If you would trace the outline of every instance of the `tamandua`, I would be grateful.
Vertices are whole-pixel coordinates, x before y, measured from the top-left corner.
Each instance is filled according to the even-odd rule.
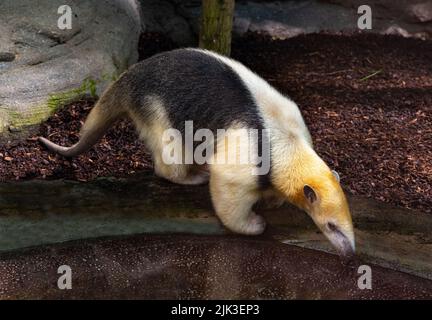
[[[269,195],[284,199],[306,211],[341,255],[352,255],[355,250],[354,232],[349,208],[338,178],[314,151],[310,135],[297,105],[239,62],[206,50],[190,48],[170,51],[156,55],[133,66],[119,77],[104,93],[91,111],[82,128],[79,142],[70,147],[59,146],[42,137],[38,140],[49,149],[66,157],[74,157],[88,150],[98,141],[116,120],[125,116],[131,117],[141,138],[152,155],[156,174],[173,182],[183,184],[197,184],[209,182],[212,201],[217,215],[227,228],[240,234],[257,235],[265,230],[264,218],[252,211],[253,205],[260,199]],[[220,147],[221,141],[243,129],[268,129],[270,148],[270,171],[263,175],[252,174],[250,169],[257,164],[211,162],[205,166],[194,164],[166,164],[162,156],[167,143],[161,138],[167,129],[174,128],[184,133],[186,121],[192,121],[195,129],[206,128],[214,132],[219,129],[226,129],[228,133],[214,142],[216,146],[213,157],[231,152],[225,145]]]

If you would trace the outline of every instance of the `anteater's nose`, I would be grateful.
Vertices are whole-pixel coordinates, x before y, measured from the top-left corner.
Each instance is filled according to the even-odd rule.
[[[327,235],[329,239],[335,247],[338,252],[343,256],[347,258],[351,257],[355,255],[355,244],[353,235],[342,231],[335,223],[329,222],[326,226],[327,231]]]

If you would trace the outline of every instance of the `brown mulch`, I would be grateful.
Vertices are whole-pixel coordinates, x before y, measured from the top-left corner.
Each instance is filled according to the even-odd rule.
[[[244,63],[298,103],[313,136],[316,150],[327,162],[341,174],[343,184],[349,192],[366,196],[405,207],[432,213],[432,43],[419,40],[369,35],[337,36],[320,34],[303,36],[284,41],[280,41],[253,34],[234,41],[232,56]],[[40,147],[33,137],[23,142],[0,145],[0,181],[39,178],[49,179],[60,178],[90,180],[100,176],[122,176],[151,167],[150,158],[137,138],[133,127],[124,120],[110,131],[101,142],[86,154],[70,160],[48,153]],[[70,105],[54,115],[40,127],[39,135],[48,136],[55,142],[68,145],[77,141],[79,129],[93,102],[83,101]],[[175,48],[171,42],[156,34],[143,34],[139,53],[142,59],[158,52]]]
[[[22,142],[16,142],[0,146],[0,181],[11,180],[21,180],[34,178],[51,179],[62,178],[83,181],[91,180],[99,176],[123,176],[151,167],[151,157],[147,154],[143,145],[137,138],[134,127],[126,120],[121,121],[107,132],[103,139],[93,148],[88,152],[70,160],[48,152],[36,140],[38,135],[47,137],[56,143],[67,146],[77,142],[79,138],[79,131],[84,121],[94,104],[93,100],[84,100],[69,105],[49,118],[45,123],[41,124],[38,134]]]

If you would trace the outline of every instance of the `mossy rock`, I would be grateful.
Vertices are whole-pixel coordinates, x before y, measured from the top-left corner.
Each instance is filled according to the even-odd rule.
[[[136,0],[104,0],[100,1],[82,0],[42,0],[35,3],[24,0],[5,0],[0,3],[0,138],[18,138],[26,136],[28,130],[46,119],[59,108],[86,95],[97,96],[122,72],[138,60],[137,48],[141,27],[140,8]],[[56,23],[61,15],[56,10],[63,5],[68,5],[71,9],[72,29],[61,30]]]

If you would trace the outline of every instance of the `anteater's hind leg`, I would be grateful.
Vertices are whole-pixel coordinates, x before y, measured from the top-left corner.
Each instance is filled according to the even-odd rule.
[[[148,97],[145,107],[149,110],[148,113],[152,115],[144,118],[140,112],[130,111],[130,116],[134,122],[141,138],[145,143],[147,148],[153,156],[155,174],[176,184],[194,185],[207,183],[209,179],[208,171],[203,168],[199,169],[193,165],[185,164],[169,164],[164,161],[163,155],[169,145],[169,150],[182,150],[182,155],[184,152],[181,138],[178,142],[166,141],[163,139],[164,135],[171,127],[165,113],[165,109],[161,101],[156,97]]]
[[[180,164],[172,164],[168,165],[164,163],[160,157],[154,157],[154,168],[156,175],[157,175],[174,183],[186,185],[198,185],[208,183],[209,179],[209,175],[208,171],[203,168],[198,168],[192,165]]]

